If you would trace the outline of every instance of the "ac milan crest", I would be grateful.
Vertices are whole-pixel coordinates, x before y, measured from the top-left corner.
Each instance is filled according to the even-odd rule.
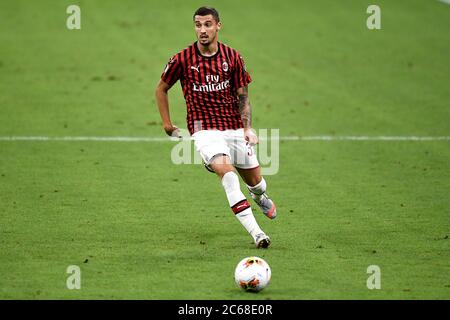
[[[223,62],[222,67],[224,72],[227,72],[229,68],[228,63],[227,62]]]

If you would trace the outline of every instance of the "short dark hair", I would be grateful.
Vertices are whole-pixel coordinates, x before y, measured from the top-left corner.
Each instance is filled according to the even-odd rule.
[[[196,10],[193,16],[193,20],[195,21],[195,16],[197,15],[201,16],[212,15],[216,22],[219,22],[220,20],[218,11],[215,8],[211,7],[203,6]]]

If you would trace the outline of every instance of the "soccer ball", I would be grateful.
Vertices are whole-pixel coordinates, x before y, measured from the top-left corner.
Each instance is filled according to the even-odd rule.
[[[251,291],[256,292],[260,291],[266,287],[269,283],[271,278],[271,270],[268,264],[264,259],[257,257],[247,257],[241,260],[236,267],[235,272],[235,281],[238,286],[247,291]]]

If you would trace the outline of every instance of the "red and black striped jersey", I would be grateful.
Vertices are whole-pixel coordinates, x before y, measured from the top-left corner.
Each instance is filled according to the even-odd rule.
[[[180,80],[187,108],[187,123],[188,129],[191,134],[200,130],[210,130],[215,129],[219,130],[238,129],[243,127],[238,104],[237,89],[248,85],[252,80],[246,69],[244,61],[239,52],[228,46],[219,42],[216,54],[209,57],[203,56],[195,43],[173,56],[166,66],[160,78],[170,86]]]

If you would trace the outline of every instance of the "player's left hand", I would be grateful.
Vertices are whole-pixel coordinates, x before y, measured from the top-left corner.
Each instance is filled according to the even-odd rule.
[[[247,142],[250,146],[253,146],[257,144],[258,142],[258,138],[256,134],[253,129],[249,128],[245,129],[244,130],[244,137]]]

